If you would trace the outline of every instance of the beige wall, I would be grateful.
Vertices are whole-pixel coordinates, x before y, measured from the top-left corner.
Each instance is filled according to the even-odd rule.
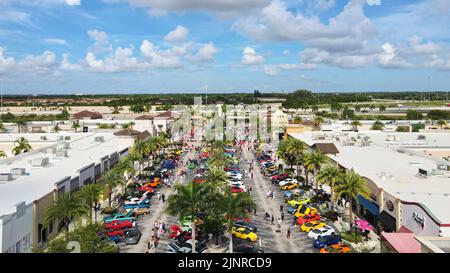
[[[37,246],[38,244],[38,227],[41,223],[43,226],[45,214],[47,210],[52,204],[54,200],[55,196],[56,193],[52,191],[34,202],[33,228],[32,245]],[[58,227],[58,226],[57,222],[53,223],[53,231],[52,233],[47,235],[47,241],[51,236],[56,234]],[[44,226],[47,230],[48,232],[48,227]]]

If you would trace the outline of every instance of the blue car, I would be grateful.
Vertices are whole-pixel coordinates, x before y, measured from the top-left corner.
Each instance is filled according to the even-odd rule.
[[[283,191],[283,194],[284,198],[288,198],[294,194],[292,191]]]
[[[148,208],[150,207],[150,203],[146,202],[142,202],[140,203],[124,205],[123,208],[126,209],[144,208]]]
[[[120,213],[109,216],[103,218],[104,222],[111,222],[116,220],[127,221],[125,220],[131,221],[135,221],[134,212],[133,210],[128,211],[130,212],[124,213]]]
[[[293,214],[296,212],[297,208],[291,207],[293,206],[288,206],[286,210],[288,213]]]
[[[313,245],[316,248],[320,249],[326,246],[329,246],[340,243],[341,239],[342,238],[338,235],[327,235],[329,236],[324,236],[314,240]]]

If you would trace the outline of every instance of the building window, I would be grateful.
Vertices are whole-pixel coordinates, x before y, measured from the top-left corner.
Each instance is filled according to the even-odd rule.
[[[53,222],[50,222],[48,226],[48,232],[50,235],[53,231]]]
[[[22,251],[22,240],[20,240],[16,243],[15,252],[17,253],[21,253]]]
[[[31,243],[30,236],[31,238],[30,234],[29,234],[25,236],[22,240],[23,251],[25,252],[29,252],[29,250]]]

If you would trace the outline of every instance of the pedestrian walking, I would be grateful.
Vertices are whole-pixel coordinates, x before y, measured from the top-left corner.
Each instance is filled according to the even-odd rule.
[[[291,235],[291,227],[288,227],[287,232],[287,239],[290,239]]]
[[[159,191],[158,190],[157,195],[158,200],[161,200],[161,195]]]
[[[254,216],[258,215],[257,214],[257,211],[255,207],[253,210],[254,210]]]
[[[274,225],[274,218],[272,214],[271,219],[271,224]]]
[[[265,218],[268,223],[270,220],[270,215],[267,211],[265,214]]]
[[[280,205],[280,212],[283,212],[283,205]]]
[[[163,204],[165,201],[165,194],[163,193],[161,197],[162,199]]]
[[[282,211],[281,214],[281,220],[284,221],[285,215],[284,211]]]
[[[281,218],[278,218],[278,228],[281,229],[281,226],[282,222]]]

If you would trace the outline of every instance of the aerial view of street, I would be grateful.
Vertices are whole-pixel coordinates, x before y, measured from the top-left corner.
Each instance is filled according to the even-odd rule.
[[[9,257],[53,257],[51,262],[39,260],[40,264],[52,264],[58,254],[69,259],[64,266],[73,264],[75,255],[95,259],[94,264],[130,267],[135,263],[149,267],[162,264],[165,270],[273,270],[284,264],[300,270],[309,263],[321,271],[348,265],[326,257],[397,257],[404,253],[450,253],[450,57],[450,1],[444,0],[163,0],[0,0],[0,257],[10,264]]]

